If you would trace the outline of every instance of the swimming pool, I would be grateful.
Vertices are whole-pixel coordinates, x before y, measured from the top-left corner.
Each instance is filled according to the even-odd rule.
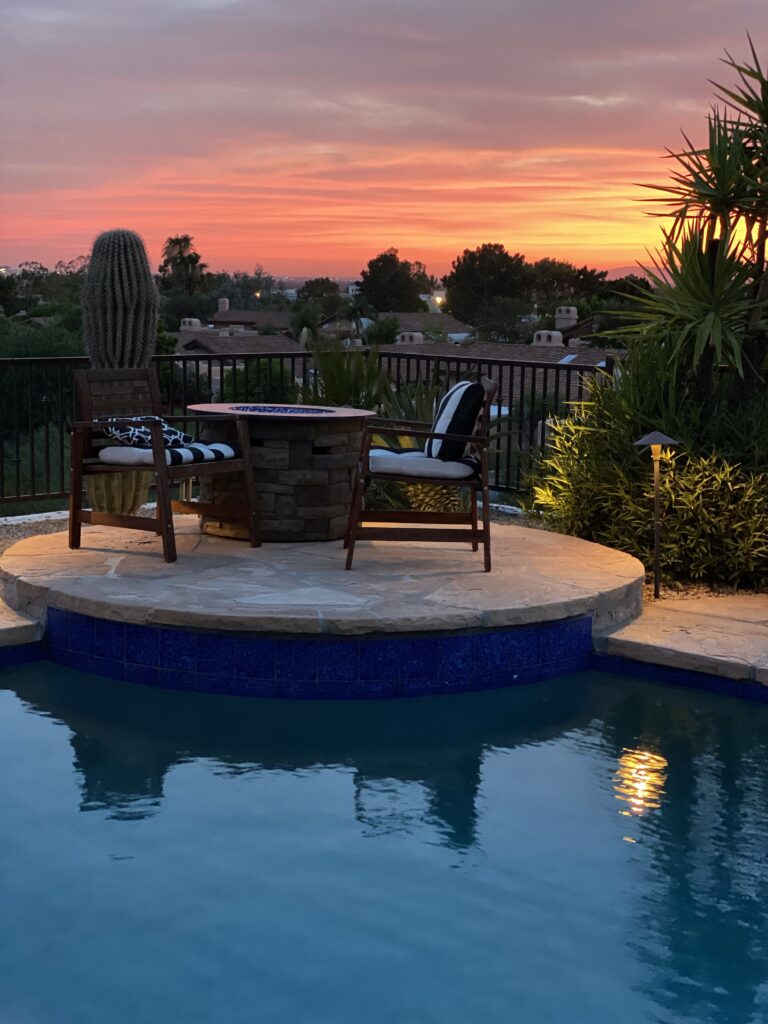
[[[177,693],[122,684],[42,662],[0,672],[0,792],[4,828],[0,851],[1,960],[0,1021],[42,1024],[251,1024],[379,1022],[505,1022],[668,1022],[756,1024],[768,1014],[768,798],[768,709],[737,700],[591,672],[510,690],[389,701],[287,702]]]

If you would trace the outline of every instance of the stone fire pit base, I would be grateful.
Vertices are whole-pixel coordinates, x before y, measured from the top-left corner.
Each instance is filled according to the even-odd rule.
[[[261,535],[264,541],[323,541],[339,539],[344,535],[351,500],[352,478],[358,456],[365,417],[309,419],[266,419],[254,417],[248,420],[252,447],[251,451],[258,498]],[[201,488],[201,499],[245,505],[241,479],[224,476],[206,479]],[[246,526],[203,517],[202,524],[205,534],[247,540]],[[202,433],[206,442],[233,440],[231,424],[210,425]]]

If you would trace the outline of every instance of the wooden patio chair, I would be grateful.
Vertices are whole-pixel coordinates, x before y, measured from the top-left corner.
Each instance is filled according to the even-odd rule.
[[[485,572],[491,569],[488,467],[488,431],[491,408],[498,386],[486,377],[480,383],[463,381],[451,388],[442,400],[431,428],[427,424],[390,420],[369,420],[363,436],[345,540],[347,551],[346,568],[351,569],[357,540],[400,541],[424,540],[454,543],[471,543],[473,552],[483,543]],[[470,489],[470,508],[465,512],[425,512],[414,509],[383,511],[365,508],[365,490],[373,480],[425,484]],[[404,437],[413,438],[422,446],[417,449],[395,447]],[[482,526],[478,522],[477,499],[482,494]],[[376,447],[380,438],[394,442],[393,448]],[[384,523],[413,524],[409,526],[367,525]]]
[[[74,372],[75,390],[81,420],[72,424],[69,518],[69,548],[80,548],[82,523],[151,531],[161,536],[165,562],[174,562],[177,557],[172,512],[212,516],[227,521],[247,521],[251,547],[259,546],[256,488],[251,465],[249,436],[246,422],[238,416],[163,416],[157,375],[150,369],[125,369],[121,370],[81,370]],[[128,472],[145,471],[155,475],[157,507],[156,518],[83,510],[82,505],[83,478]],[[198,425],[208,419],[216,424],[233,421],[240,453],[227,446],[213,446],[216,461],[189,461],[169,465],[170,458],[197,458],[203,454],[200,448],[184,447],[169,448],[164,437],[164,424],[182,421]],[[242,473],[247,512],[210,502],[171,499],[171,485],[201,476]],[[150,447],[117,446],[104,435],[104,428],[111,430],[149,428]]]

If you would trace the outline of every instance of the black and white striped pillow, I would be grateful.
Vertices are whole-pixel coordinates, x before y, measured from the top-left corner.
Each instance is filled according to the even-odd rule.
[[[452,387],[446,394],[440,403],[432,428],[432,432],[468,435],[472,434],[484,400],[484,388],[480,382],[462,381]],[[462,459],[467,445],[462,442],[428,439],[424,453],[430,457],[446,461],[452,461]]]

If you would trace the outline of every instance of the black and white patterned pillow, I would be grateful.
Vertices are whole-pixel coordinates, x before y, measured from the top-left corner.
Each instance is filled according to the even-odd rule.
[[[152,443],[150,427],[146,426],[127,424],[122,423],[114,426],[102,426],[103,432],[108,439],[128,447],[150,448]],[[176,448],[185,447],[193,443],[194,438],[190,435],[173,427],[157,416],[149,415],[130,417],[136,423],[157,422],[161,424],[164,448]],[[122,417],[109,417],[107,421],[123,419]]]

